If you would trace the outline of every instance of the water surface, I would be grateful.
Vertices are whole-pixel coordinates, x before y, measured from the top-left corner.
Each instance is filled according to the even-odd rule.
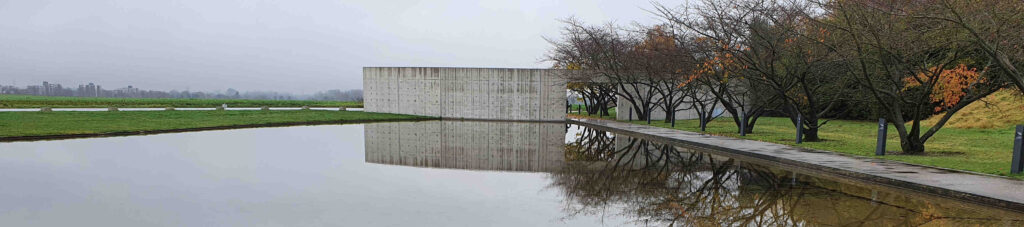
[[[968,224],[1021,226],[1021,214],[964,203],[919,196],[876,186],[846,183],[790,172],[784,168],[760,166],[725,157],[690,152],[679,148],[567,124],[463,121],[428,121],[387,123],[263,128],[33,142],[0,143],[0,225],[6,226],[318,226],[329,225],[362,226],[508,226],[735,225],[959,225]]]

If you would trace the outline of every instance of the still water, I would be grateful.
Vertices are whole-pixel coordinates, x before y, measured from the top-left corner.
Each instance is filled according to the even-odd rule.
[[[679,148],[567,124],[458,121],[410,122],[265,128],[34,142],[0,143],[0,226],[400,226],[596,226],[726,225],[805,226],[832,225],[977,225],[1024,226],[1022,214],[920,195],[888,188],[792,173],[784,168],[761,166],[722,156],[692,152]]]

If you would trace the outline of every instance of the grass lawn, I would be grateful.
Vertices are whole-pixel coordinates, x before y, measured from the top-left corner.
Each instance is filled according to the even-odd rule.
[[[82,97],[62,97],[15,95],[0,95],[0,108],[38,108],[42,107],[61,108],[95,108],[118,107],[135,107],[139,108],[154,107],[158,108],[167,107],[216,107],[226,103],[229,107],[259,107],[263,106],[274,107],[299,107],[303,106],[318,107],[362,107],[362,102],[319,101],[303,100],[245,100],[223,99],[175,99],[153,98],[104,98]]]
[[[925,155],[906,155],[892,154],[884,156],[875,156],[874,152],[877,133],[876,122],[835,120],[827,123],[818,134],[825,141],[819,142],[805,142],[801,144],[795,144],[795,129],[787,118],[762,117],[757,122],[753,133],[741,138],[736,131],[736,127],[730,118],[719,118],[709,123],[707,132],[711,134],[824,150],[869,157],[893,160],[909,163],[1014,177],[1020,179],[1024,179],[1022,174],[1010,175],[1009,171],[1012,154],[1014,127],[1010,126],[992,129],[979,129],[943,128],[927,142]],[[899,140],[895,128],[890,125],[886,149],[891,153],[900,151]],[[675,129],[698,132],[698,120],[677,120]],[[671,128],[669,123],[661,121],[652,121],[651,126]],[[646,124],[646,121],[632,121],[636,124]]]
[[[370,113],[358,111],[335,111],[297,110],[295,111],[149,111],[91,112],[0,112],[0,137],[69,135],[122,133],[129,132],[187,129],[196,128],[253,125],[307,123],[320,123],[354,121],[372,121],[434,119],[430,117],[379,113]]]

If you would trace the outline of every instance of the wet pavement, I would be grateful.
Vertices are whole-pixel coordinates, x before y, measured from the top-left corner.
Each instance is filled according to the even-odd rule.
[[[625,134],[631,136],[663,142],[711,153],[739,155],[776,163],[834,175],[843,178],[848,178],[876,183],[984,205],[1020,211],[1024,211],[1024,181],[988,175],[938,168],[920,166],[893,161],[851,156],[825,151],[793,147],[785,145],[689,132],[651,126],[604,120],[570,118],[568,122]]]

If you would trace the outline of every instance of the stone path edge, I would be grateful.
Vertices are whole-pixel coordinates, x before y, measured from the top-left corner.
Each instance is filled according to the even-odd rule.
[[[757,159],[777,164],[815,171],[820,171],[830,175],[851,178],[858,181],[883,184],[887,186],[970,203],[983,206],[1012,210],[1018,212],[1024,212],[1024,203],[946,188],[933,186],[854,171],[784,158],[722,147],[697,141],[685,140],[671,138],[603,125],[591,121],[610,121],[599,119],[587,119],[583,121],[579,119],[567,118],[566,123],[576,124],[644,139],[667,143],[706,152]],[[895,161],[878,159],[878,162],[888,162],[961,173],[994,178],[1014,180],[997,176],[964,171],[911,164]],[[816,152],[826,152],[849,157],[849,155],[822,150],[792,147],[794,149],[810,150]],[[657,128],[653,126],[637,125],[647,127]],[[660,129],[674,130],[676,129],[658,128]],[[867,158],[867,157],[850,157],[852,158]],[[720,136],[706,135],[713,137],[722,137]],[[687,131],[675,130],[683,133]]]

